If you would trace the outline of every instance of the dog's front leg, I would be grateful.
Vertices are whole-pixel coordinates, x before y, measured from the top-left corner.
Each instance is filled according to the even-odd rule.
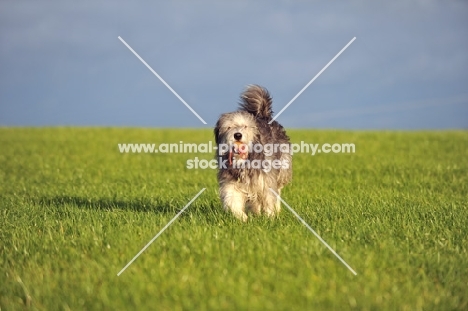
[[[227,211],[230,211],[234,216],[243,221],[247,221],[247,215],[245,212],[245,207],[246,197],[244,193],[237,187],[235,183],[228,183],[220,186],[220,194],[221,200],[223,204],[223,208]]]
[[[265,214],[269,217],[273,217],[278,215],[280,211],[281,207],[281,203],[278,197],[268,189],[264,194],[264,210]],[[280,194],[280,190],[277,189],[274,191]]]

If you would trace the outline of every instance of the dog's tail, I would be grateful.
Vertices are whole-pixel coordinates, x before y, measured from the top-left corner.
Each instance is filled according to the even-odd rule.
[[[272,100],[268,91],[264,88],[258,85],[248,85],[246,89],[241,96],[240,110],[246,111],[252,114],[256,117],[270,121],[272,118],[273,111],[272,110]]]

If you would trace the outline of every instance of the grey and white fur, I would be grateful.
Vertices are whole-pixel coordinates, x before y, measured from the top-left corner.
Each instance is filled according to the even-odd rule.
[[[224,209],[243,221],[248,219],[247,213],[258,214],[264,213],[268,216],[276,216],[280,211],[280,200],[271,192],[270,188],[279,194],[284,186],[292,180],[292,155],[288,152],[283,152],[278,149],[273,152],[254,152],[250,150],[244,153],[239,153],[235,145],[240,143],[251,146],[257,144],[264,146],[268,144],[287,144],[290,149],[290,141],[284,128],[276,121],[268,124],[272,119],[272,100],[268,91],[263,87],[256,85],[249,85],[241,95],[238,111],[222,114],[216,124],[214,131],[215,139],[219,151],[222,144],[230,146],[228,151],[217,153],[219,171],[217,176],[219,185],[220,196]],[[253,163],[254,160],[259,160],[263,163],[278,160],[283,164],[278,168],[271,167],[269,171],[245,165],[245,162]],[[228,163],[227,167],[222,167],[221,162]],[[234,153],[234,161],[231,160]]]

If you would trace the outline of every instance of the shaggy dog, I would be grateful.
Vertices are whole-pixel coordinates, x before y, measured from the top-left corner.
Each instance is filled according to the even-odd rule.
[[[214,131],[216,143],[218,147],[217,158],[219,171],[218,178],[221,199],[224,209],[243,221],[247,220],[247,213],[259,214],[263,212],[268,216],[276,216],[280,210],[280,200],[271,192],[270,188],[280,195],[281,189],[292,179],[292,158],[290,152],[290,141],[283,127],[276,120],[269,124],[272,119],[272,100],[267,90],[257,85],[249,85],[242,94],[239,109],[234,112],[222,114],[216,124]]]

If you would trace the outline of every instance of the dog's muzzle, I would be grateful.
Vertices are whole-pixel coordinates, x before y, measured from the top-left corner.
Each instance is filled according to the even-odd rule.
[[[235,141],[233,145],[231,146],[228,159],[229,159],[229,165],[232,165],[232,162],[233,158],[237,160],[242,159],[242,160],[246,160],[248,156],[248,145],[243,143],[239,141]],[[238,134],[242,137],[241,133],[237,133],[233,135],[236,139],[236,134]]]

